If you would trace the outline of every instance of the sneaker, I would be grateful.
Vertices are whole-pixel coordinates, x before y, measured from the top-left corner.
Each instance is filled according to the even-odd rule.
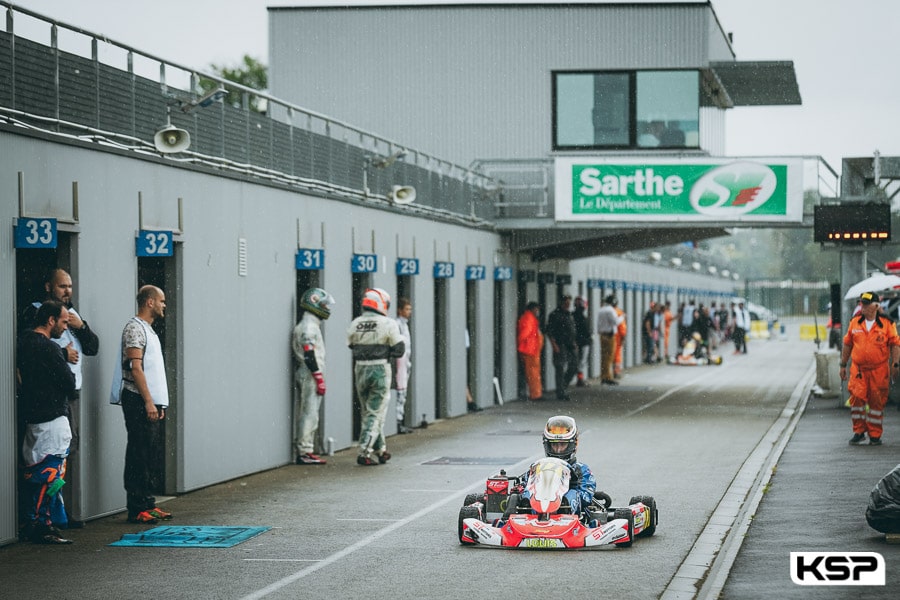
[[[473,402],[474,403],[471,403],[467,404],[467,411],[473,413],[477,412],[481,412],[483,409]]]
[[[370,456],[364,455],[359,455],[357,458],[357,464],[364,466],[371,466],[379,464],[377,460],[376,460]]]
[[[870,437],[869,444],[869,445],[878,446],[882,445],[882,441],[880,437]]]
[[[152,515],[149,511],[143,511],[134,516],[129,516],[127,520],[129,523],[150,524],[154,524],[158,522],[157,518]]]
[[[384,464],[388,462],[391,458],[392,455],[389,452],[385,451],[378,456],[378,461],[380,464]]]
[[[302,454],[297,457],[295,463],[299,465],[317,465],[326,464],[327,461],[317,455],[310,453],[305,453],[307,454]]]
[[[30,541],[37,544],[60,545],[70,544],[74,543],[73,541],[62,537],[62,532],[55,527],[40,527],[35,527],[30,537]]]
[[[156,519],[161,520],[171,520],[173,517],[172,513],[167,512],[157,507],[156,507],[146,512]]]
[[[855,433],[849,441],[849,445],[862,445],[865,441],[865,437],[866,437],[864,433]]]

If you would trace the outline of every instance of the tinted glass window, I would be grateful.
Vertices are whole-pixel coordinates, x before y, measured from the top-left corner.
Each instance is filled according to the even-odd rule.
[[[636,72],[597,72],[555,73],[553,79],[554,108],[553,123],[555,149],[630,148],[670,148],[699,147],[699,73],[695,71],[640,71]]]

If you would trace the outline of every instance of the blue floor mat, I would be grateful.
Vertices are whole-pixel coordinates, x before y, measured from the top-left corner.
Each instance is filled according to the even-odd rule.
[[[124,534],[120,540],[108,545],[112,546],[135,547],[170,547],[193,548],[225,548],[234,546],[260,534],[270,529],[270,527],[210,526],[159,526],[140,533]]]

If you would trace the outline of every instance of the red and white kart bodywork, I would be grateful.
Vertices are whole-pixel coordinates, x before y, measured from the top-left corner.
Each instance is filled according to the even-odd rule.
[[[595,499],[583,516],[573,515],[562,498],[569,489],[570,467],[565,461],[548,457],[538,461],[530,468],[527,487],[530,497],[526,500],[520,495],[525,489],[520,478],[506,476],[504,471],[488,480],[485,493],[468,495],[460,511],[458,533],[461,544],[508,548],[550,549],[555,548],[587,548],[613,545],[623,547],[630,547],[636,537],[654,535],[658,519],[656,504],[653,498],[648,496],[633,497],[626,508],[610,508],[609,496],[601,492],[595,493]]]

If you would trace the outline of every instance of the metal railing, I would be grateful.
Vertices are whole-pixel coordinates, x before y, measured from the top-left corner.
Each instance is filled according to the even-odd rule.
[[[153,143],[154,135],[169,123],[188,132],[192,138],[189,150],[163,155],[174,162],[210,166],[330,195],[385,203],[393,185],[414,186],[417,194],[416,203],[405,209],[488,225],[494,214],[490,192],[496,185],[485,175],[340,121],[201,70],[188,67],[136,49],[128,45],[0,0],[0,5],[6,8],[5,31],[0,31],[0,122],[145,154],[160,156]],[[193,104],[201,97],[200,79],[210,80],[242,97],[238,106],[216,101],[205,108],[178,110]],[[16,34],[17,18],[22,15],[29,19],[28,25],[49,30],[49,45]],[[89,51],[81,53],[61,49],[61,32],[89,43]],[[388,156],[402,149],[405,159],[382,169],[373,166],[373,157]],[[124,68],[115,67],[104,57],[124,54]],[[252,109],[265,105],[265,113]]]

